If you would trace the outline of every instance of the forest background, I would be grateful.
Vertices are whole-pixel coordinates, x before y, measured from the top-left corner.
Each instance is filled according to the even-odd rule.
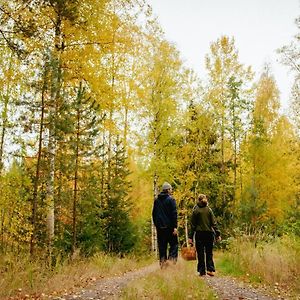
[[[207,194],[221,229],[224,240],[221,247],[229,247],[232,239],[244,234],[266,242],[283,237],[298,241],[300,232],[299,204],[300,198],[300,150],[299,146],[300,104],[299,34],[287,45],[278,50],[278,55],[295,76],[288,116],[280,112],[279,91],[270,66],[266,65],[256,82],[250,66],[243,65],[240,61],[234,37],[224,36],[211,42],[210,51],[205,57],[207,76],[199,79],[193,70],[185,66],[176,47],[165,39],[163,31],[145,0],[17,0],[5,1],[0,2],[0,107],[1,113],[0,136],[0,249],[3,259],[7,256],[21,257],[25,255],[44,257],[49,266],[78,252],[87,257],[100,251],[122,255],[132,252],[143,254],[154,249],[155,237],[150,218],[153,200],[165,180],[174,186],[174,195],[178,206],[180,243],[184,242],[189,213],[199,193]],[[295,23],[299,31],[300,25],[298,18]]]

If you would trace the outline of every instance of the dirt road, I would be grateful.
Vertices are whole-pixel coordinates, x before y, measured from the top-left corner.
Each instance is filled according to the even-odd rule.
[[[79,290],[70,294],[61,295],[60,297],[55,296],[47,299],[58,300],[65,300],[76,299],[81,300],[104,299],[122,299],[120,295],[123,288],[130,282],[141,277],[143,277],[152,272],[160,272],[158,264],[153,264],[138,270],[129,272],[119,276],[97,280],[92,284],[85,288]],[[245,299],[272,300],[277,299],[289,299],[279,296],[275,298],[269,295],[264,290],[255,288],[250,285],[226,276],[218,276],[212,277],[206,276],[204,277],[199,277],[199,280],[203,280],[214,290],[217,299],[227,300],[236,299],[240,300]]]

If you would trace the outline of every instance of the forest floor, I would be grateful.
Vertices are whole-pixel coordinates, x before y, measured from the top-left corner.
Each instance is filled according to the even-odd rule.
[[[100,299],[122,299],[122,290],[131,282],[137,279],[139,279],[155,272],[164,272],[159,268],[158,263],[155,263],[143,268],[125,273],[120,276],[99,279],[93,278],[85,287],[81,287],[74,290],[63,295],[43,295],[34,299],[70,300],[71,299],[83,300]],[[257,299],[261,300],[284,299],[292,299],[285,295],[279,293],[271,295],[269,288],[259,288],[235,278],[218,274],[213,277],[208,276],[199,277],[199,280],[203,280],[213,291],[216,299],[230,300],[233,299]],[[171,272],[176,271],[176,266],[172,268]],[[150,295],[150,298],[145,295],[144,299],[152,299]],[[191,298],[187,296],[187,300]],[[295,299],[300,299],[300,298],[292,298]],[[195,272],[195,277],[197,276]]]

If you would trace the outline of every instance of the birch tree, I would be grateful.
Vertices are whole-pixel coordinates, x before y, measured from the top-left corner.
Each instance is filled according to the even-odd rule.
[[[234,197],[236,185],[229,180],[232,162],[232,155],[236,152],[232,149],[237,145],[237,139],[231,136],[236,133],[237,118],[243,120],[241,100],[244,98],[233,94],[234,85],[237,87],[237,82],[241,82],[239,89],[239,94],[245,94],[248,88],[249,83],[253,75],[250,67],[245,67],[239,62],[238,51],[235,47],[234,38],[230,38],[226,36],[223,36],[216,41],[212,43],[210,48],[210,52],[206,57],[206,66],[208,73],[207,99],[210,103],[215,119],[218,120],[217,129],[219,138],[220,156],[220,192],[221,196],[219,202],[220,207],[226,208]],[[235,83],[233,86],[232,78],[235,78]],[[230,144],[233,140],[233,146]],[[227,209],[224,209],[224,215]]]

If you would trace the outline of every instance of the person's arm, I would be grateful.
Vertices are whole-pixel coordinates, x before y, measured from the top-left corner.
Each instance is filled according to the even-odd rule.
[[[155,199],[153,206],[152,213],[152,217],[154,225],[157,227],[157,208],[156,201]]]
[[[194,234],[196,230],[196,216],[195,211],[193,211],[190,221],[190,229],[188,237],[189,235],[189,243],[193,243]]]
[[[217,223],[214,216],[213,212],[210,208],[211,225],[215,233],[217,241],[218,240],[220,240],[220,232],[218,228]]]
[[[173,234],[176,235],[177,235],[177,211],[176,202],[174,198],[173,197],[169,197],[169,209],[171,220],[171,225],[173,229]]]
[[[172,197],[171,199],[171,210],[172,226],[174,230],[175,228],[177,232],[177,219],[178,217],[176,203],[175,201]]]

